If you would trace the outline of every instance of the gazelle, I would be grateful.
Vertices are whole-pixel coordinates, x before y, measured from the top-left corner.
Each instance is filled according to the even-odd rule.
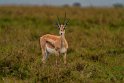
[[[64,60],[64,64],[66,64],[66,55],[68,47],[68,44],[65,38],[65,30],[66,26],[69,21],[69,20],[66,19],[66,12],[65,14],[64,22],[65,23],[61,24],[58,16],[56,17],[58,18],[57,27],[59,28],[59,32],[60,36],[48,34],[44,35],[41,37],[40,38],[40,44],[42,51],[42,61],[43,63],[47,62],[45,61],[49,53],[50,54],[55,54],[56,56],[56,63],[57,65],[57,60],[60,54],[64,54],[63,58]]]

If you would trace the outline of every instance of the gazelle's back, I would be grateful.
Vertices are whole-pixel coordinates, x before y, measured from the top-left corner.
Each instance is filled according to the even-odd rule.
[[[48,34],[47,34],[42,37],[45,37],[47,39],[55,41],[61,37],[59,36]]]
[[[53,48],[57,47],[57,44],[60,40],[60,36],[53,35],[49,34],[45,34],[47,35],[44,35],[40,38],[41,48],[44,48],[46,45],[46,43],[48,47]]]

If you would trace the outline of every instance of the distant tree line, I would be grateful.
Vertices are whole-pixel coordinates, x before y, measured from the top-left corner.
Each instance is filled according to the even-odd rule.
[[[117,8],[121,8],[124,7],[124,4],[119,3],[115,3],[114,5],[113,3],[113,7]]]
[[[124,7],[124,4],[120,3],[116,3],[112,5],[112,7],[119,8],[120,8]],[[81,7],[81,3],[77,2],[76,2],[72,4],[72,6],[77,7]],[[65,7],[69,7],[69,5],[67,4],[64,5]]]
[[[81,4],[78,2],[76,2],[72,4],[72,6],[77,7],[81,7]],[[66,4],[62,6],[66,7],[69,7],[71,5]]]

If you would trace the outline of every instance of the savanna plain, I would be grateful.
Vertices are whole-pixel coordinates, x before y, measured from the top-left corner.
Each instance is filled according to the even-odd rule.
[[[123,83],[124,81],[124,8],[92,8],[94,7],[89,8],[69,7],[63,7],[41,6],[0,6],[0,83]],[[42,64],[42,54],[39,42],[39,38],[43,35],[50,33],[49,34],[59,35],[58,29],[56,26],[57,16],[59,16],[62,23],[64,16],[66,10],[67,16],[70,20],[67,26],[65,35],[67,40],[69,44],[69,48],[67,54],[67,62],[66,66],[63,62],[63,57],[61,54],[58,66],[55,65],[55,55],[49,55],[47,59],[46,64]]]

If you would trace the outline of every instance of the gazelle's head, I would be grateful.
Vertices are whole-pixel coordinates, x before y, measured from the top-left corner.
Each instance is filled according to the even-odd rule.
[[[61,24],[58,16],[57,15],[58,22],[56,23],[58,28],[59,28],[59,32],[60,36],[64,36],[66,27],[69,21],[69,19],[66,19],[66,12],[65,15],[64,22],[62,23]]]

